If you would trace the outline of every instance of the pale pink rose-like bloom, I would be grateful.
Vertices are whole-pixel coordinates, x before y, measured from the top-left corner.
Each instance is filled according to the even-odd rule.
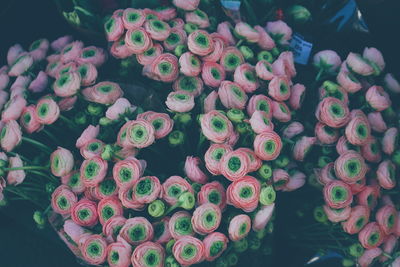
[[[14,77],[19,76],[28,70],[33,64],[33,60],[32,56],[26,53],[24,53],[20,55],[19,56],[15,61],[10,67],[8,74],[9,76]]]
[[[15,87],[11,90],[10,97],[8,98],[12,99],[16,97],[21,97],[25,98],[25,95],[26,89],[22,87]]]
[[[234,181],[239,179],[243,177],[249,172],[250,162],[250,158],[246,151],[240,150],[236,150],[225,153],[222,158],[221,158],[219,167],[222,175],[226,178],[231,181]],[[233,170],[230,169],[231,162],[234,162],[239,163],[239,168],[236,168]]]
[[[333,128],[339,128],[345,126],[348,122],[350,118],[349,110],[348,106],[338,99],[333,97],[326,97],[319,102],[315,115],[319,121]]]
[[[291,175],[289,180],[283,188],[282,191],[287,192],[293,191],[296,190],[300,188],[305,184],[306,180],[306,175],[303,173],[299,171],[296,171],[295,173]]]
[[[400,93],[400,84],[398,80],[396,79],[392,73],[387,73],[384,78],[384,80],[385,88],[389,89],[391,92],[396,93]]]
[[[362,256],[358,258],[358,263],[360,267],[370,267],[374,260],[382,254],[382,250],[379,248],[371,248],[373,249],[369,249],[365,250]]]
[[[329,207],[337,209],[344,208],[350,205],[353,201],[353,196],[349,185],[341,181],[337,180],[328,183],[324,186],[323,190],[324,198],[326,203]],[[338,200],[334,200],[335,196],[334,191],[339,189],[339,188],[345,193],[345,197],[342,193],[342,199]]]
[[[179,59],[180,71],[183,75],[194,77],[199,75],[201,71],[201,63],[197,56],[190,52],[184,52]]]
[[[204,12],[199,10],[196,10],[192,12],[186,12],[185,15],[185,19],[186,23],[192,23],[199,26],[199,28],[207,28],[210,26],[210,22],[207,13]],[[198,12],[202,12],[200,16]]]
[[[200,120],[202,132],[207,139],[215,143],[223,143],[229,139],[233,132],[233,126],[231,121],[223,114],[216,110],[213,110],[201,116]],[[217,130],[213,129],[217,127]]]
[[[205,84],[211,87],[216,87],[220,86],[221,82],[225,80],[226,75],[225,70],[222,65],[219,64],[214,62],[204,62],[202,67],[202,71],[201,75],[203,80]]]
[[[220,163],[221,158],[227,153],[232,151],[232,147],[226,144],[211,144],[204,156],[204,159],[206,167],[209,172],[214,175],[219,175],[221,174]]]
[[[77,224],[73,221],[70,219],[69,219],[64,222],[63,228],[66,234],[76,243],[78,243],[81,235],[82,235],[87,231],[83,227]]]
[[[173,92],[169,93],[166,101],[165,102],[166,106],[171,110],[177,112],[187,112],[193,109],[195,105],[194,100],[194,96],[184,91],[176,91],[178,92]]]
[[[339,132],[335,129],[328,126],[320,122],[318,122],[315,127],[315,135],[322,144],[334,144],[339,138]]]
[[[75,71],[67,73],[66,73],[59,76],[56,80],[53,85],[53,89],[56,95],[62,97],[69,97],[74,95],[77,93],[81,86],[81,77],[79,73]]]
[[[360,146],[364,145],[368,142],[369,138],[371,135],[371,128],[368,120],[365,114],[360,110],[358,110],[357,114],[356,114],[354,109],[351,113],[351,119],[347,125],[345,129],[345,132],[346,138],[351,144]]]
[[[188,156],[185,161],[184,170],[188,178],[192,181],[198,183],[203,184],[207,183],[208,179],[208,176],[201,170],[199,166],[201,162],[200,158],[196,157]]]
[[[282,143],[281,139],[279,135],[273,131],[268,131],[270,132],[265,132],[256,136],[254,140],[254,151],[259,158],[263,160],[270,161],[276,159],[279,155],[281,151],[282,147]],[[271,149],[271,151],[266,151],[266,146],[268,146],[268,149]]]
[[[367,115],[367,117],[372,129],[373,130],[377,132],[382,133],[386,131],[387,130],[387,126],[386,123],[383,118],[381,113],[379,112],[372,112]]]
[[[272,101],[272,114],[275,119],[281,122],[289,122],[291,119],[291,113],[288,107],[285,103],[285,102]]]
[[[377,111],[382,111],[391,106],[392,102],[391,103],[390,97],[384,90],[382,87],[378,86],[371,86],[366,93],[365,98],[366,96],[366,100],[371,107]]]
[[[107,250],[107,261],[110,267],[129,267],[131,264],[132,247],[124,240],[122,239],[119,241],[115,242],[108,245]],[[118,260],[115,260],[114,257],[118,257]]]
[[[338,177],[345,182],[349,184],[352,184],[360,180],[364,177],[367,172],[368,168],[363,157],[359,153],[355,151],[350,150],[343,153],[336,159],[335,164],[335,172]],[[353,174],[349,169],[356,166],[348,166],[348,162],[353,162],[357,166],[355,171]]]
[[[397,147],[398,143],[399,133],[398,134],[398,129],[394,127],[390,128],[384,133],[384,136],[382,140],[382,148],[383,152],[387,154],[387,155],[391,155]]]
[[[65,46],[61,52],[61,57],[60,59],[62,63],[67,63],[73,61],[75,61],[79,57],[84,46],[83,42],[79,41],[75,41]]]
[[[225,41],[226,42],[230,45],[235,45],[236,43],[234,38],[230,29],[232,26],[229,22],[225,21],[226,22],[221,22],[217,27],[217,32],[222,35]]]
[[[60,61],[56,61],[54,62],[49,62],[47,66],[45,71],[47,75],[53,78],[56,78],[58,76],[59,70],[60,69],[63,67],[63,63]]]
[[[98,124],[97,126],[89,125],[82,133],[80,137],[77,139],[76,143],[76,147],[79,148],[83,147],[86,144],[91,140],[96,139],[97,135],[98,135],[100,130],[100,126]]]
[[[47,87],[48,83],[48,77],[46,73],[42,71],[40,71],[37,76],[36,79],[31,82],[28,88],[31,91],[35,93],[42,92]]]
[[[162,54],[163,54],[164,48],[161,44],[155,43],[152,47],[145,51],[144,53],[140,54],[136,54],[136,58],[139,63],[140,64],[144,66],[151,64],[154,60]]]
[[[175,28],[171,28],[171,31],[170,36],[172,36],[176,39],[174,39],[173,38],[174,42],[170,42],[169,39],[170,37],[163,41],[163,46],[166,50],[170,51],[174,51],[175,48],[179,45],[183,45],[187,40],[187,34],[183,29]],[[179,38],[178,40],[177,42],[177,38]]]
[[[202,30],[197,30],[193,32],[188,36],[188,47],[189,51],[197,55],[201,56],[205,56],[211,53],[214,49],[214,42],[212,38],[206,31]],[[204,37],[204,39],[207,39],[207,46],[205,46],[198,44],[196,40],[197,40],[198,37]]]
[[[265,29],[258,25],[257,24],[254,28],[259,34],[259,39],[257,43],[260,48],[264,50],[270,50],[274,48],[276,46],[274,41],[265,30]]]
[[[289,104],[291,108],[295,110],[300,109],[303,101],[304,96],[306,89],[304,85],[298,83],[294,85],[293,85],[291,89],[291,92],[289,100]]]
[[[323,206],[324,210],[324,211],[330,221],[335,223],[345,221],[349,218],[350,215],[352,210],[349,206],[342,209],[333,209],[326,205]]]
[[[379,141],[374,137],[372,136],[370,136],[366,144],[362,146],[361,147],[361,154],[367,161],[376,163],[380,162],[382,157],[381,152]]]
[[[397,212],[394,206],[390,205],[385,205],[380,208],[377,211],[375,216],[378,223],[381,229],[385,235],[389,235],[393,233],[397,218]]]
[[[21,129],[18,123],[14,120],[9,120],[11,121],[6,122],[1,131],[2,135],[2,137],[0,141],[1,148],[7,152],[10,152],[20,143],[22,139],[22,134]]]
[[[134,181],[139,179],[142,176],[147,165],[146,161],[139,160],[132,156],[131,156],[119,161],[114,165],[112,173],[113,173],[113,177],[115,181],[119,188],[131,188]],[[129,173],[129,177],[124,177],[124,172],[125,172]]]
[[[90,63],[86,63],[81,65],[77,68],[77,70],[81,77],[81,85],[84,86],[88,86],[93,85],[96,81],[98,74],[97,68],[92,64]]]
[[[54,176],[61,177],[66,175],[71,172],[74,166],[74,158],[72,153],[68,150],[64,148],[60,147],[59,147],[50,155],[51,171]]]
[[[171,32],[171,28],[170,27],[167,23],[157,19],[153,19],[151,20],[147,20],[144,24],[144,26],[143,26],[145,30],[153,40],[159,41],[163,41],[167,39]],[[163,28],[163,30],[160,30],[154,27],[152,23],[155,22],[158,24],[161,24]]]
[[[382,72],[385,67],[385,62],[383,56],[379,50],[373,47],[367,48],[366,46],[363,52],[363,58],[366,59],[374,64],[380,68],[378,69]]]
[[[294,61],[293,52],[289,51],[285,51],[280,54],[278,58],[274,63],[277,62],[282,62],[283,66],[282,65],[282,70],[279,75],[285,75],[289,78],[296,76],[297,73],[295,68]],[[273,65],[273,70],[274,68],[274,64]]]
[[[63,36],[53,41],[50,45],[53,50],[57,52],[61,51],[64,47],[73,41],[73,37],[69,35],[65,35],[67,36]]]
[[[342,62],[340,57],[335,51],[331,50],[322,50],[324,51],[320,51],[314,55],[313,59],[313,63],[316,68],[319,69],[323,69],[323,70],[331,73],[337,70],[340,66]]]
[[[46,60],[49,62],[47,63],[51,63],[58,62],[60,60],[61,56],[60,54],[52,54],[48,56],[47,55]]]
[[[362,246],[367,249],[373,249],[378,247],[382,244],[384,236],[384,233],[382,229],[377,222],[370,222],[359,232],[358,237],[359,240]],[[373,234],[377,235],[378,239],[377,241],[372,244],[370,242],[370,236]]]
[[[268,61],[264,60],[259,60],[261,61],[258,61],[255,67],[255,69],[257,77],[263,80],[267,80],[265,81],[271,80],[275,77],[274,75],[272,66]]]
[[[245,92],[247,93],[251,93],[255,91],[260,85],[256,77],[255,68],[249,64],[248,63],[244,63],[237,67],[234,72],[234,82],[240,85]]]
[[[204,99],[203,107],[204,113],[207,113],[211,111],[216,109],[216,103],[219,97],[219,95],[217,91],[213,90],[214,91],[211,91],[209,95]]]
[[[175,80],[172,86],[173,90],[176,91],[180,91],[182,90],[194,96],[195,97],[199,96],[203,91],[204,89],[204,85],[203,80],[199,77],[192,77],[188,78],[187,76],[181,76],[176,80]]]
[[[126,98],[118,98],[115,103],[109,107],[108,108],[105,115],[106,115],[107,118],[111,120],[115,120],[119,119],[120,116],[128,112],[132,112],[134,111],[136,107],[131,104]]]
[[[44,59],[45,59],[47,52],[47,50],[45,49],[41,49],[39,48],[29,52],[29,55],[31,55],[35,63],[36,62],[40,61]]]
[[[268,22],[266,26],[266,30],[270,35],[278,44],[285,45],[289,44],[289,41],[292,37],[292,30],[285,22],[281,20],[276,20],[278,21]]]
[[[99,67],[104,64],[104,63],[107,59],[107,55],[106,51],[102,48],[93,46],[89,46],[82,49],[81,52],[80,56],[77,60],[77,62],[81,64],[88,63],[92,63],[94,66]]]
[[[274,100],[279,101],[285,101],[289,99],[291,94],[291,92],[289,84],[289,80],[284,76],[276,76],[269,82],[268,89],[268,93]]]
[[[273,214],[274,213],[275,203],[273,203],[270,205],[262,206],[259,211],[257,211],[253,220],[252,229],[255,231],[259,231],[265,229]]]
[[[226,191],[227,200],[227,204],[231,205],[248,213],[253,211],[257,208],[260,194],[261,186],[260,182],[255,178],[251,176],[245,176],[232,182],[228,187]],[[241,192],[244,187],[248,190],[249,195],[245,198],[241,196]]]
[[[153,223],[153,229],[155,229],[155,235],[153,241],[159,244],[165,244],[169,242],[172,238],[172,236],[169,230],[169,225],[170,217],[166,216],[160,220],[156,222]],[[162,232],[161,233],[157,233],[158,228],[162,228]],[[162,225],[161,227],[158,225]]]
[[[24,180],[26,176],[26,174],[24,170],[11,170],[13,171],[8,171],[7,176],[7,183],[11,185],[16,185],[21,184]],[[19,156],[18,154],[14,157],[10,157],[9,160],[9,168],[16,168],[23,167],[23,162]]]
[[[214,51],[212,51],[209,55],[202,57],[202,61],[208,62],[206,61],[215,62],[219,61],[222,55],[223,51],[225,47],[225,42],[223,38],[224,37],[217,33],[214,33],[210,35],[212,36],[214,43]]]
[[[251,117],[251,119],[249,120],[251,127],[256,134],[260,134],[264,132],[273,131],[274,127],[274,126],[271,120],[267,114],[263,111],[256,110]]]
[[[12,98],[6,105],[6,106],[1,115],[1,119],[4,123],[5,122],[12,120],[18,120],[27,104],[27,103],[26,99],[22,96],[21,95],[17,95]]]
[[[370,215],[370,211],[368,207],[361,205],[357,205],[353,207],[352,206],[350,214],[348,218],[345,222],[342,223],[343,230],[347,233],[351,234],[355,234],[359,232],[369,221]]]
[[[165,113],[161,113],[151,112],[145,119],[153,125],[155,129],[155,138],[158,139],[164,138],[166,136],[172,131],[174,125],[174,121],[171,119],[169,115]],[[136,117],[139,118],[139,117],[140,116]]]
[[[178,199],[179,195],[170,195],[169,192],[172,186],[173,187],[177,189],[182,193],[186,191],[193,193],[193,189],[188,181],[183,178],[179,176],[172,176],[167,179],[167,181],[166,179],[162,185],[162,199],[170,205],[175,205],[178,201]]]
[[[363,205],[370,208],[372,210],[374,209],[377,204],[377,200],[380,195],[380,188],[376,187],[377,186],[367,185],[369,186],[365,186],[364,190],[358,193],[357,196],[357,202],[359,205]]]
[[[123,59],[128,57],[134,54],[131,50],[126,44],[124,39],[124,35],[120,40],[113,42],[113,43],[110,49],[110,52],[112,56],[119,59]]]
[[[164,21],[169,21],[173,19],[177,16],[177,10],[175,8],[171,7],[162,7],[161,9],[157,9],[156,12],[157,13],[159,18]]]
[[[126,8],[123,12],[122,18],[123,26],[124,26],[126,30],[134,29],[142,26],[146,20],[146,17],[142,9]]]
[[[223,234],[219,232],[214,232],[204,237],[203,242],[205,249],[205,259],[208,261],[213,261],[221,256],[224,251],[225,251],[227,247],[227,243],[229,242],[228,238]],[[211,255],[211,251],[212,247],[215,242],[222,242],[222,247],[217,254],[213,255]]]
[[[354,75],[347,70],[346,64],[344,61],[337,77],[337,81],[340,85],[342,87],[348,92],[350,93],[354,93],[362,89],[362,85],[361,84]]]
[[[221,183],[217,181],[212,181],[214,182],[207,183],[201,187],[201,188],[197,195],[197,200],[200,205],[206,203],[212,203],[218,205],[222,212],[223,211],[224,211],[226,207],[227,203],[226,202],[226,192],[225,188]],[[212,197],[216,194],[220,195],[219,202],[220,203],[216,203],[216,200]]]
[[[185,24],[184,20],[180,18],[175,18],[169,21],[170,25],[174,30],[174,28],[177,29],[183,29]]]
[[[216,205],[212,203],[206,203],[199,205],[194,211],[191,220],[192,226],[195,232],[201,235],[211,234],[213,232],[219,227],[222,217],[222,213],[219,207],[219,206]],[[208,225],[207,222],[205,218],[206,218],[208,214],[213,214],[214,216],[214,220],[215,220],[213,225]]]
[[[191,11],[196,10],[200,2],[200,0],[174,0],[172,1],[175,6],[186,11]]]
[[[152,266],[157,267],[163,267],[164,265],[165,252],[164,247],[157,243],[152,242],[148,241],[141,244],[136,247],[133,252],[131,258],[131,262],[133,266],[144,266],[148,265],[148,257],[150,251],[156,254],[158,258],[157,262],[153,263],[152,262]],[[122,266],[117,266],[120,267]]]
[[[88,87],[81,91],[86,100],[97,103],[104,104],[114,104],[116,100],[122,97],[123,95],[123,91],[119,85],[118,83],[103,81],[105,82],[100,82],[95,85],[91,87]]]
[[[123,34],[125,30],[123,21],[122,16],[118,16],[114,15],[108,19],[105,23],[104,26],[106,35],[106,39],[110,42],[117,41]]]
[[[397,245],[398,237],[392,234],[392,235],[387,236],[384,241],[382,249],[386,254],[391,255],[394,251]],[[379,258],[380,262],[385,262],[389,258],[383,255]]]
[[[36,113],[38,120],[39,123],[47,125],[53,124],[59,117],[60,113],[60,110],[58,105],[51,97],[47,97],[45,96],[38,101],[36,107]]]
[[[64,98],[59,101],[58,104],[60,111],[67,111],[71,110],[74,106],[78,98],[77,96],[71,96],[73,97]]]
[[[108,162],[104,160],[99,156],[96,156],[90,159],[85,159],[82,163],[80,167],[80,175],[83,184],[87,187],[95,187],[99,184],[104,180],[107,173],[108,166]],[[86,177],[85,172],[87,167],[91,165],[91,164],[95,165],[98,169],[96,173],[93,174],[90,178],[90,179]]]
[[[220,59],[221,66],[222,64],[226,71],[226,72],[230,73],[235,71],[238,65],[242,65],[245,61],[244,57],[242,53],[239,49],[234,46],[229,46],[224,49]]]
[[[5,89],[8,86],[10,78],[9,77],[6,73],[1,73],[0,76],[0,91]]]
[[[277,190],[284,190],[286,186],[289,181],[290,177],[287,171],[286,171],[282,169],[274,169],[272,176],[272,179],[274,184],[274,188]]]
[[[240,137],[240,135],[237,131],[233,130],[232,133],[226,141],[225,143],[230,146],[234,147],[238,141]]]
[[[56,188],[53,192],[51,196],[51,204],[53,211],[59,214],[64,215],[70,215],[73,205],[78,201],[77,199],[77,195],[73,192],[70,190],[69,186],[65,185],[60,185],[60,186]],[[61,199],[61,205],[58,204]]]
[[[83,258],[88,264],[93,265],[99,265],[105,262],[107,256],[106,251],[107,247],[107,243],[105,239],[100,235],[92,235],[87,238],[80,242],[84,242],[80,244],[79,245]],[[90,250],[90,245],[92,244],[96,244],[99,248],[98,254],[93,255],[89,252]]]
[[[283,130],[282,135],[285,139],[286,138],[290,139],[298,135],[304,131],[304,126],[299,122],[294,121],[294,122],[291,123]]]
[[[233,217],[229,223],[228,231],[230,240],[234,241],[238,241],[241,240],[247,236],[251,229],[251,220],[249,216],[245,214],[241,214],[234,217]]]
[[[396,167],[390,160],[383,160],[379,165],[377,170],[376,171],[376,175],[380,186],[385,189],[390,190],[388,189],[393,189],[396,185],[396,179],[395,175]]]
[[[20,87],[24,88],[24,89],[28,87],[31,82],[31,80],[30,76],[25,76],[19,75],[21,76],[18,76],[12,85],[11,84],[10,91],[15,90],[15,88],[19,88]]]
[[[222,104],[227,108],[229,109],[234,108],[243,109],[245,108],[248,97],[242,88],[237,84],[233,82],[229,81],[223,81],[220,86],[218,90],[219,99],[220,99]]]
[[[372,66],[364,59],[358,54],[350,52],[347,57],[346,60],[347,67],[354,72],[360,75],[364,76],[368,76],[374,73],[375,72]]]
[[[162,187],[158,178],[154,176],[145,176],[133,181],[132,190],[134,192],[139,192],[140,188],[142,187],[144,183],[148,183],[151,187],[151,193],[145,195],[141,195],[134,193],[132,195],[132,201],[134,201],[143,204],[148,204],[152,202],[162,195],[161,194]]]
[[[173,82],[178,78],[179,74],[179,67],[178,60],[176,56],[169,53],[165,53],[158,56],[148,65],[144,66],[142,73],[143,75],[148,77],[154,80],[166,82]],[[169,67],[165,70],[159,67],[163,65]]]
[[[25,107],[21,115],[20,119],[20,123],[23,127],[28,133],[32,133],[40,129],[41,128],[41,124],[38,121],[37,116],[35,112],[36,109],[34,105],[30,105],[30,106]]]
[[[21,54],[25,51],[21,45],[20,44],[16,44],[12,46],[11,46],[8,51],[7,56],[7,65],[11,67],[19,56]]]
[[[188,266],[199,263],[203,261],[205,256],[205,249],[204,245],[202,241],[194,237],[190,236],[185,236],[180,238],[175,242],[175,243],[172,248],[172,252],[175,258],[181,266],[185,267]],[[182,256],[185,247],[189,246],[196,247],[196,250],[195,255],[191,256],[193,257],[186,258]],[[192,0],[180,0],[185,2],[189,2]],[[179,0],[174,0],[175,3]]]
[[[238,22],[235,26],[235,31],[237,34],[245,39],[250,43],[255,43],[259,42],[260,38],[260,33],[248,24],[244,22]]]

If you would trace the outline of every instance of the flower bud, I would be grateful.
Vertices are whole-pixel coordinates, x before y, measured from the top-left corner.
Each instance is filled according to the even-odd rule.
[[[256,251],[254,250],[259,250],[261,246],[261,240],[257,238],[251,238],[249,241],[249,246],[250,250]]]
[[[190,114],[191,113],[177,113],[174,117],[173,119],[178,123],[185,125],[189,124],[192,120],[192,118]]]
[[[327,215],[326,215],[324,210],[322,206],[318,206],[314,209],[313,213],[314,217],[314,219],[317,221],[321,223],[324,223],[328,221]]]
[[[189,34],[190,34],[195,31],[198,30],[199,27],[197,27],[199,26],[193,23],[186,23],[184,26],[184,30]]]
[[[232,252],[226,255],[226,260],[228,264],[228,266],[237,266],[239,259],[238,255],[236,253]]]
[[[169,254],[172,253],[172,248],[176,241],[175,239],[170,239],[172,240],[168,241],[165,248],[167,253]]]
[[[74,122],[79,125],[85,125],[87,122],[87,117],[85,113],[83,112],[77,112],[74,116]]]
[[[262,179],[269,180],[272,176],[272,172],[273,174],[271,166],[267,164],[264,164],[259,168],[258,173],[259,177],[264,178]]]
[[[240,51],[243,55],[246,61],[251,61],[254,57],[254,52],[247,46],[240,46],[239,49]]]
[[[247,238],[244,238],[238,241],[233,242],[233,247],[235,252],[241,253],[247,250],[249,245],[248,242]]]
[[[278,168],[282,168],[286,167],[289,163],[289,157],[285,155],[280,155],[274,162],[274,163]]]
[[[258,61],[265,60],[270,63],[271,63],[275,60],[274,59],[271,53],[267,51],[262,51],[258,53],[257,58]]]
[[[187,47],[185,45],[181,44],[179,45],[177,45],[174,50],[174,54],[178,57],[179,57],[184,53],[187,51]]]
[[[346,259],[346,258],[342,260],[342,266],[345,267],[350,267],[355,265],[355,262],[353,260],[349,259]]]
[[[157,199],[149,204],[148,209],[148,214],[149,212],[150,216],[155,217],[155,218],[160,217],[164,214],[165,210],[165,205],[163,201]]]
[[[361,256],[364,252],[364,248],[362,247],[360,243],[356,243],[352,244],[352,245],[348,247],[349,254],[354,257],[358,257],[357,258]]]
[[[99,124],[102,126],[107,126],[113,124],[113,121],[106,117],[102,117],[101,119],[100,117]]]
[[[101,115],[103,111],[103,107],[97,104],[91,103],[87,106],[87,111],[90,115],[95,116],[99,116]]]
[[[224,257],[221,257],[217,259],[215,265],[217,267],[228,267],[229,265],[227,261]]]
[[[173,146],[177,146],[183,144],[185,141],[185,136],[183,132],[178,130],[176,130],[172,132],[168,135],[168,140],[170,145]]]
[[[311,18],[311,14],[309,10],[305,7],[300,5],[293,5],[288,9],[287,14],[294,22],[300,24],[304,24],[310,20]]]
[[[329,163],[333,161],[330,157],[324,156],[320,156],[318,160],[318,166],[319,168],[323,168],[325,166]]]
[[[191,210],[194,207],[195,203],[195,198],[193,193],[191,192],[185,192],[179,196],[178,201],[179,202],[181,203],[180,206],[181,207],[187,210]]]
[[[250,129],[249,124],[242,122],[241,122],[237,124],[235,128],[236,130],[239,134],[243,134],[247,133]]]
[[[272,186],[266,186],[261,189],[260,197],[259,200],[262,205],[268,205],[273,204],[276,198],[276,193]]]
[[[105,145],[101,154],[101,158],[107,161],[111,160],[113,156],[114,153],[112,145],[106,144],[108,145]]]
[[[52,183],[50,182],[46,184],[45,187],[46,192],[49,194],[53,193],[53,192],[56,188],[56,186]]]
[[[165,262],[165,266],[172,267],[177,267],[181,266],[179,264],[171,254],[170,256],[166,257]],[[175,240],[170,240],[173,241]]]
[[[235,123],[239,123],[242,122],[245,117],[245,115],[243,111],[239,109],[234,108],[229,110],[228,109],[227,116],[231,121]]]
[[[44,214],[40,211],[35,211],[33,215],[33,219],[39,228],[43,228],[46,222],[46,220]]]

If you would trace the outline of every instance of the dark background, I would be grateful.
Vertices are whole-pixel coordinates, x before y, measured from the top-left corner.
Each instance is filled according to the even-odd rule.
[[[53,232],[37,230],[32,221],[33,208],[25,203],[14,203],[12,208],[8,207],[0,209],[0,267],[33,267],[42,266],[72,267],[79,266],[75,258]],[[1,35],[0,50],[0,66],[5,65],[6,54],[9,47],[17,42],[26,47],[34,40],[45,37],[51,40],[66,34],[73,34],[78,39],[82,39],[89,45],[93,40],[86,39],[67,24],[56,10],[55,4],[50,0],[41,0],[37,1],[27,0],[2,0],[0,11],[0,31]],[[371,33],[369,37],[362,36],[355,40],[345,35],[330,36],[329,42],[318,44],[322,48],[327,48],[341,44],[350,48],[358,47],[360,50],[365,44],[372,45],[383,51],[390,70],[398,74],[400,58],[398,38],[400,25],[399,6],[396,0],[390,1],[361,1],[360,6]],[[306,260],[312,256],[312,252],[291,247],[284,238],[276,242],[275,261],[274,267],[294,267],[303,266]],[[284,207],[292,207],[296,201],[296,195],[286,196],[281,203],[286,202]],[[277,221],[276,236],[284,235],[286,221]],[[332,261],[309,266],[342,266],[338,261]]]

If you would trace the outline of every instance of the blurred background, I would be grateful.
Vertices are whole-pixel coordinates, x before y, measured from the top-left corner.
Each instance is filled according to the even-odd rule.
[[[47,230],[43,231],[36,228],[32,219],[33,208],[25,203],[15,203],[12,209],[5,207],[0,210],[0,248],[1,266],[8,267],[32,267],[41,266],[74,267],[80,265],[54,232]],[[5,64],[6,54],[9,47],[17,42],[27,47],[33,40],[45,37],[51,40],[66,34],[73,34],[76,39],[81,39],[87,44],[100,42],[98,38],[89,37],[79,32],[64,20],[54,1],[50,0],[33,1],[29,0],[2,0],[0,11],[0,31],[2,35],[0,45],[0,66]],[[316,27],[314,39],[318,49],[332,48],[357,51],[366,46],[374,46],[382,51],[388,64],[388,68],[395,74],[399,74],[400,54],[398,50],[398,37],[400,2],[395,0],[372,0],[357,2],[370,33],[328,32],[320,36]],[[315,251],[310,251],[304,248],[292,246],[287,234],[286,230],[291,228],[295,222],[294,214],[302,198],[309,196],[308,192],[300,190],[289,195],[280,195],[278,204],[273,256],[274,260],[272,267],[298,267],[303,265],[314,256]],[[310,267],[317,266],[331,267],[341,266],[340,261],[333,258],[320,263],[311,264]],[[265,266],[260,263],[253,266]],[[346,1],[334,0],[338,3]],[[311,1],[302,1],[310,3],[318,0]],[[278,206],[285,206],[284,210]],[[314,35],[310,30],[308,34]],[[349,51],[343,51],[344,55]]]

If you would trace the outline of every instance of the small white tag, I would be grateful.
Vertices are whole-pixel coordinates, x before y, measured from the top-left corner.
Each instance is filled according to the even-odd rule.
[[[290,46],[292,49],[294,56],[294,61],[299,64],[306,65],[310,56],[312,48],[312,43],[305,41],[303,37],[299,34],[295,33],[292,38],[291,43],[290,41]]]

